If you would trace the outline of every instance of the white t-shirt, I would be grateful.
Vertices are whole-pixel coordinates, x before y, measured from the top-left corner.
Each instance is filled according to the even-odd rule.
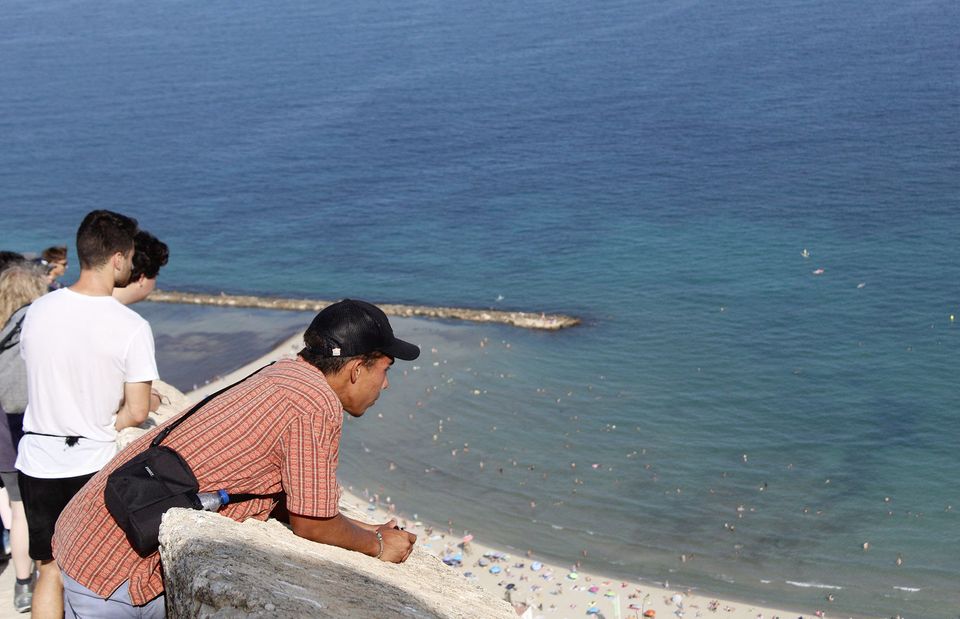
[[[148,322],[110,296],[89,296],[64,288],[40,297],[30,306],[22,327],[20,350],[27,367],[28,403],[24,418],[24,430],[56,436],[25,435],[20,442],[16,467],[28,475],[40,478],[64,478],[85,475],[99,470],[117,453],[115,419],[123,397],[125,383],[152,381],[158,378],[152,332]],[[83,436],[74,446],[66,446],[65,436]]]

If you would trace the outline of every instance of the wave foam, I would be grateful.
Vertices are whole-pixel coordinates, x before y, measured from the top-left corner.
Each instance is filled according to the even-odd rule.
[[[805,583],[793,581],[784,581],[788,584],[799,587],[804,588],[815,588],[822,589],[841,590],[843,587],[818,583]]]

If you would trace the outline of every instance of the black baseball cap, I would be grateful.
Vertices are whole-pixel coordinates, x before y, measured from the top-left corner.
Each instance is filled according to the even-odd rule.
[[[328,306],[318,313],[309,326],[304,337],[306,346],[314,353],[324,357],[352,357],[378,351],[395,358],[406,360],[414,360],[419,356],[420,350],[418,346],[396,338],[385,313],[381,309],[370,303],[358,300],[345,299]]]

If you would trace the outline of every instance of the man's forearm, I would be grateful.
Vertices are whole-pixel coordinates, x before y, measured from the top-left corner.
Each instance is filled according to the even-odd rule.
[[[343,548],[360,552],[375,557],[380,554],[381,544],[378,540],[374,530],[362,526],[357,522],[340,514],[333,517],[324,519],[303,517],[290,513],[291,525],[295,534],[306,539]]]
[[[123,401],[117,412],[117,417],[114,428],[119,431],[125,428],[137,426],[143,423],[148,417],[151,398],[151,381],[133,383],[124,383],[124,394]]]
[[[138,426],[144,422],[148,415],[148,411],[145,410],[140,413],[132,411],[124,405],[118,410],[115,425],[115,429],[119,431],[125,428]]]
[[[382,560],[397,563],[405,561],[413,551],[417,536],[395,527],[395,519],[381,525],[371,525],[353,520],[340,514],[330,518],[317,518],[301,516],[291,512],[289,516],[294,533],[301,537],[314,541],[357,551]]]
[[[346,519],[349,520],[352,524],[365,530],[375,532],[381,525],[376,524],[372,523],[368,523],[348,517],[349,516],[342,516]]]

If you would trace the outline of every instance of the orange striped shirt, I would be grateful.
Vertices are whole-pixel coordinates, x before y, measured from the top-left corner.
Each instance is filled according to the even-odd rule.
[[[343,407],[321,372],[300,358],[278,362],[212,400],[170,434],[162,444],[178,451],[191,467],[203,492],[224,489],[229,493],[270,494],[285,492],[289,512],[311,517],[332,517],[338,513],[339,490],[336,479],[343,414]],[[147,448],[160,429],[154,429],[125,448],[72,499],[58,520],[53,541],[54,555],[61,569],[84,586],[106,599],[125,581],[130,580],[130,598],[134,605],[142,605],[163,593],[162,570],[158,551],[143,559],[132,548],[104,505],[104,491],[108,474]],[[277,501],[267,498],[223,506],[219,513],[238,521],[254,518],[265,520]]]

